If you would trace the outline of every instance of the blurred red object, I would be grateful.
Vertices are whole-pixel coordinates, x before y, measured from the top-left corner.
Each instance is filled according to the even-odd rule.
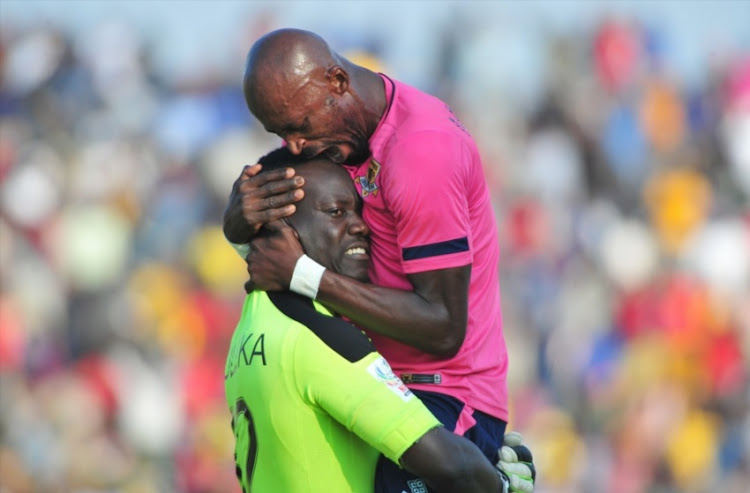
[[[92,390],[99,400],[108,417],[114,417],[119,407],[117,396],[118,379],[116,370],[113,364],[103,355],[90,355],[78,361],[75,366],[76,371]]]
[[[630,27],[620,22],[611,20],[603,23],[594,38],[593,46],[596,72],[600,80],[607,89],[614,92],[619,90],[633,77],[639,56],[639,39],[636,32]]]
[[[728,100],[728,104],[729,108],[747,111],[750,111],[750,57],[738,61],[730,68],[726,83],[726,92]]]
[[[22,369],[27,341],[27,335],[23,326],[22,314],[9,299],[0,296],[0,372],[11,371],[19,371]]]

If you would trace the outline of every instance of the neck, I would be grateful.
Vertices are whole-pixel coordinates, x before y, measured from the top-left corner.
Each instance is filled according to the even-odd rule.
[[[387,107],[387,101],[384,82],[379,74],[358,65],[350,64],[348,70],[350,74],[354,91],[352,91],[358,99],[364,110],[366,117],[366,127],[368,135],[371,136],[375,131]]]

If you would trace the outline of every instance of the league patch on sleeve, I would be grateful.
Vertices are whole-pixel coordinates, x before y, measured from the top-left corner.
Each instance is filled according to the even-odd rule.
[[[403,401],[407,402],[413,397],[413,393],[406,386],[394,373],[385,359],[381,356],[375,360],[367,367],[367,371],[377,380],[384,384],[393,392],[400,397]]]

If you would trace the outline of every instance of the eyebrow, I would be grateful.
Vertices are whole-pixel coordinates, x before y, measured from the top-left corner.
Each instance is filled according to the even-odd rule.
[[[294,124],[290,124],[285,126],[280,130],[283,132],[299,132],[304,131],[309,129],[310,125],[309,117],[306,115],[302,123],[298,125]]]

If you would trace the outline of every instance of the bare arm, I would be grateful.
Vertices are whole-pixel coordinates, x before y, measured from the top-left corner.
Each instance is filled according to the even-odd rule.
[[[441,357],[451,357],[456,354],[463,342],[466,330],[468,306],[468,293],[471,265],[461,267],[423,272],[407,276],[414,287],[414,291],[403,291],[363,283],[327,270],[322,279],[317,299],[336,312],[349,318],[357,324],[428,353]]]
[[[431,271],[410,275],[409,279],[415,291],[405,291],[381,287],[360,282],[327,270],[323,276],[319,289],[317,299],[336,312],[348,317],[356,324],[377,332],[427,353],[444,358],[454,356],[463,342],[466,329],[468,305],[468,293],[471,265],[461,267]],[[248,269],[253,288],[269,291],[288,289],[297,259],[302,255],[303,251],[291,228],[287,227],[281,230],[280,234],[253,240],[251,252],[248,257]]]
[[[482,493],[501,492],[503,484],[498,473],[492,465],[473,443],[448,431],[442,426],[431,430],[423,436],[404,453],[400,460],[402,466],[410,472],[424,479],[432,489],[439,493]]]
[[[258,231],[262,225],[274,220],[291,215],[294,211],[294,203],[302,199],[304,195],[300,188],[304,183],[304,178],[295,176],[294,169],[288,168],[271,171],[258,175],[262,166],[257,165],[245,166],[240,176],[234,183],[228,204],[224,213],[223,233],[230,243],[243,244],[248,243]]]

